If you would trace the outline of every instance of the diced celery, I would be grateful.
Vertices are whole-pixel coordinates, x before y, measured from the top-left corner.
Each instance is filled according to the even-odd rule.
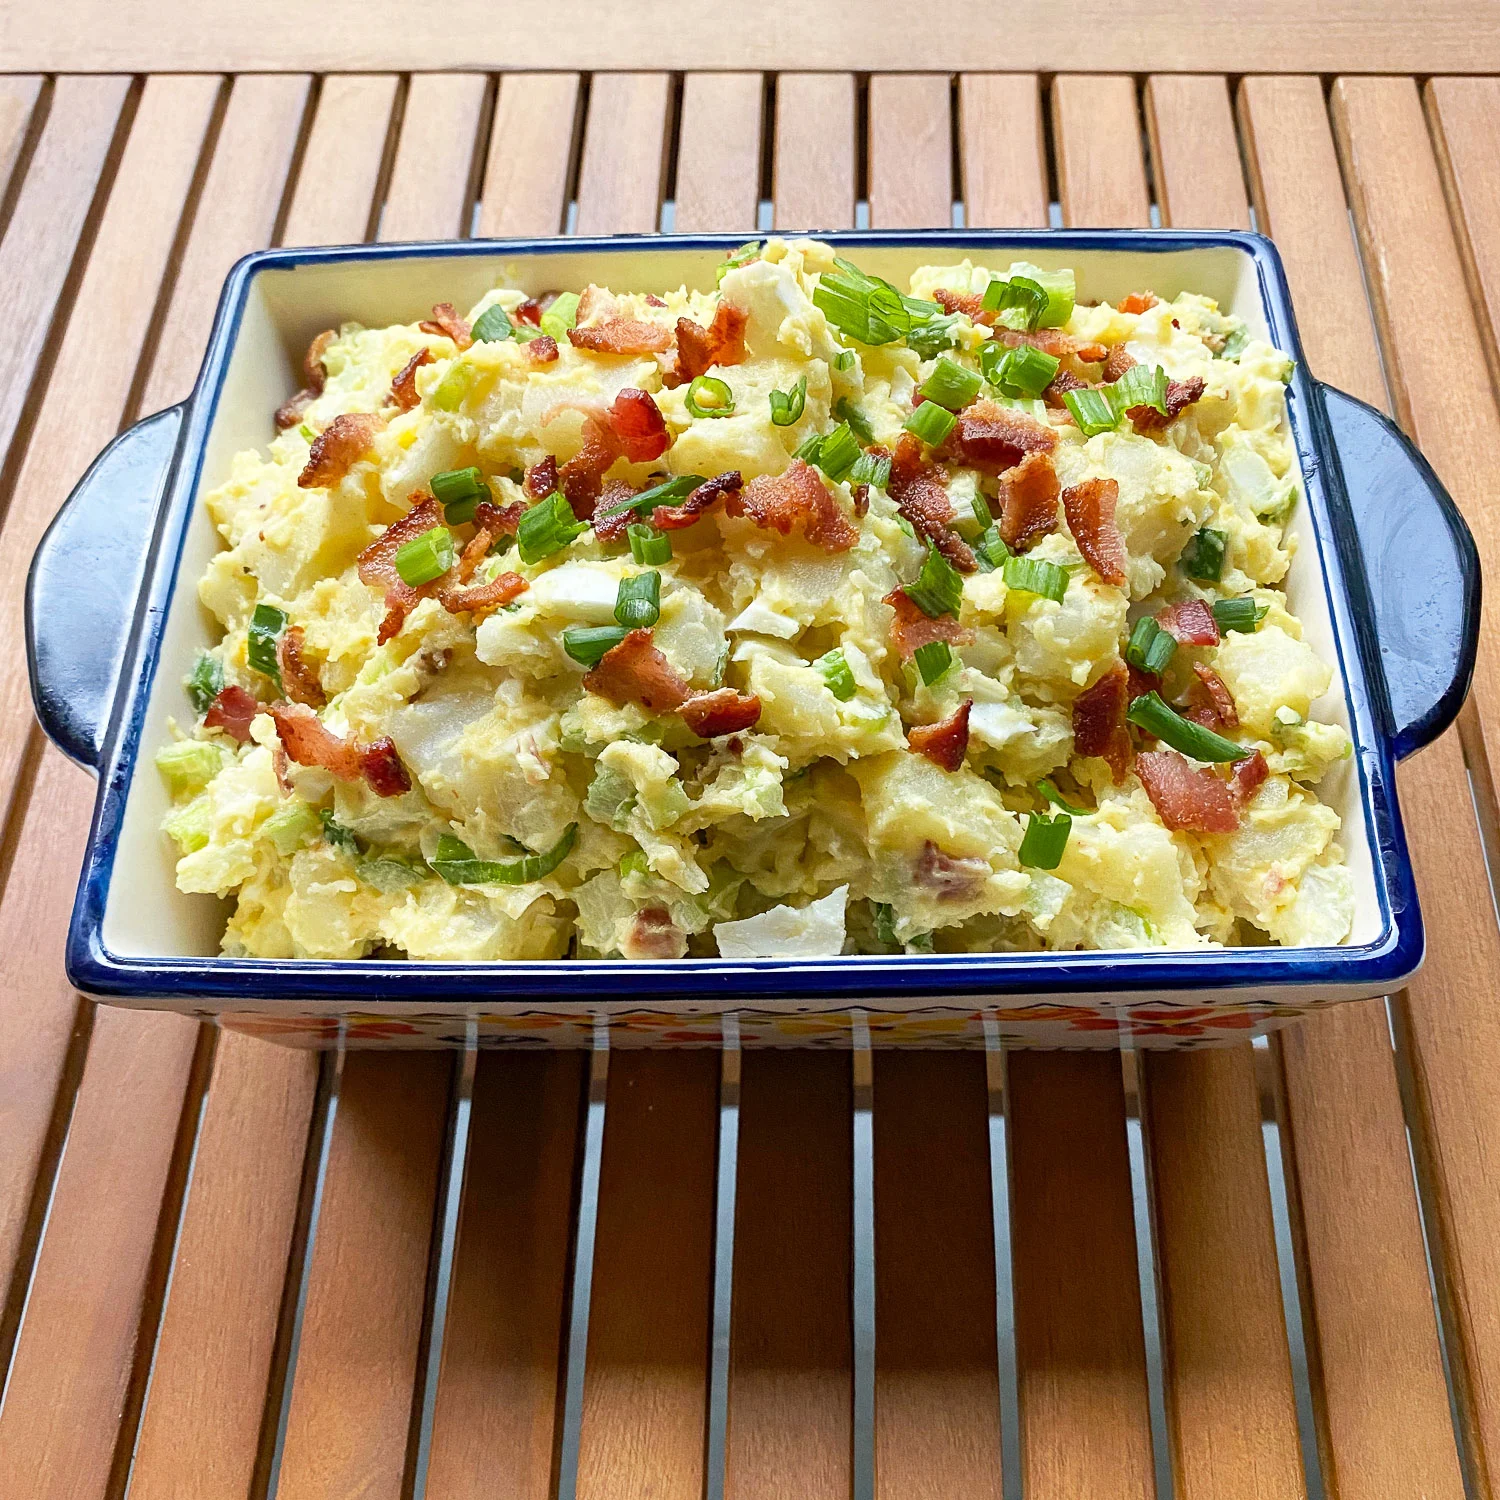
[[[429,396],[429,404],[435,409],[451,412],[457,410],[471,389],[475,376],[474,366],[461,359],[456,359]]]
[[[317,812],[303,802],[294,800],[270,815],[260,829],[281,857],[289,857],[300,848],[318,838],[322,832],[322,823]]]
[[[609,767],[598,766],[584,802],[584,811],[595,821],[618,831],[623,829],[626,820],[636,801],[636,788],[627,776]]]
[[[363,882],[384,893],[392,893],[411,888],[429,878],[429,870],[394,858],[375,858],[360,861],[356,867],[356,876]]]
[[[156,752],[155,763],[174,799],[196,794],[202,791],[224,765],[227,757],[222,747],[209,742],[186,740],[164,746]]]
[[[210,838],[211,799],[205,794],[199,796],[167,818],[162,825],[165,832],[177,843],[180,853],[185,854],[195,853],[208,845]]]

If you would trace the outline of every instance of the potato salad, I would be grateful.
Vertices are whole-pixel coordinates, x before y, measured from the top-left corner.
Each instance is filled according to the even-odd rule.
[[[166,823],[180,891],[228,898],[225,954],[330,959],[405,955],[417,960],[670,959],[1342,943],[1352,927],[1353,885],[1319,781],[1352,751],[1346,730],[1317,712],[1333,680],[1280,591],[1291,559],[1285,525],[1301,498],[1284,397],[1292,362],[1203,295],[1138,290],[1112,305],[1066,272],[1024,264],[932,264],[896,287],[816,241],[768,240],[732,253],[710,287],[495,288],[464,313],[444,302],[418,323],[324,331],[306,352],[305,386],[274,414],[277,436],[202,498],[224,543],[198,585],[218,641],[198,658],[157,765],[174,802]]]

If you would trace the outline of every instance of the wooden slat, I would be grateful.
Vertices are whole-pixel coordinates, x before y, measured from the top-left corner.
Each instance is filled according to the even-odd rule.
[[[702,1494],[712,1257],[712,1224],[719,1058],[713,1050],[619,1052],[611,1059],[600,1181],[577,1494],[584,1500],[697,1500]]]
[[[42,78],[36,75],[16,75],[0,79],[0,182],[8,184],[27,135],[43,84]]]
[[[869,80],[869,194],[872,224],[877,221],[882,228],[946,227],[952,223],[953,186],[950,84],[944,76],[884,74]]]
[[[848,1054],[768,1050],[748,1051],[743,1060],[738,1166],[726,1493],[730,1500],[777,1500],[794,1493],[802,1500],[846,1500],[851,1482],[851,1304],[852,1100]]]
[[[1146,227],[1150,221],[1150,204],[1141,149],[1134,79],[1066,74],[1053,80],[1051,95],[1056,161],[1064,220],[1069,227]]]
[[[1144,1053],[1141,1060],[1148,1147],[1152,1156],[1159,1278],[1162,1294],[1169,1430],[1177,1485],[1184,1496],[1253,1496],[1260,1500],[1288,1500],[1305,1492],[1291,1364],[1282,1303],[1253,1050],[1248,1044],[1194,1053]],[[1176,227],[1249,228],[1249,215],[1229,94],[1224,78],[1154,76],[1146,84],[1146,114],[1163,222]]]
[[[652,232],[657,229],[668,142],[667,130],[671,80],[666,73],[605,73],[592,79],[578,191],[577,233],[582,234]]]
[[[470,1155],[436,1405],[428,1493],[448,1500],[478,1500],[501,1493],[513,1500],[547,1500],[551,1489],[573,1187],[585,1056],[574,1050],[549,1054],[487,1053],[479,1061],[473,1099]]]
[[[966,73],[960,79],[960,145],[966,225],[977,227],[1045,226],[1048,221],[1047,177],[1040,87],[1034,75]]]
[[[564,229],[580,82],[576,73],[514,74],[500,80],[481,198],[479,234],[486,237],[554,234]]]
[[[847,73],[815,74],[785,74],[777,79],[773,186],[775,226],[782,230],[832,229],[853,227],[855,206],[855,80]]]
[[[1429,966],[1396,1009],[1409,1054],[1415,1104],[1413,1143],[1426,1178],[1439,1288],[1444,1294],[1460,1408],[1482,1474],[1500,1462],[1500,1262],[1492,1231],[1500,1204],[1494,1131],[1500,1122],[1492,1081],[1500,1059],[1500,1037],[1489,982],[1500,956],[1479,848],[1466,828],[1454,839],[1455,802],[1440,803],[1442,791],[1427,774],[1430,751],[1400,779],[1403,808],[1413,835],[1413,860],[1428,926]],[[1465,514],[1490,573],[1496,567],[1497,521],[1489,454],[1500,440],[1500,413],[1485,375],[1483,347],[1465,291],[1461,256],[1444,209],[1444,194],[1416,87],[1411,80],[1339,80],[1332,95],[1334,118],[1397,410]],[[1500,721],[1500,644],[1493,611],[1487,608],[1476,687],[1463,737],[1478,781],[1486,776],[1479,732],[1491,740]],[[1430,283],[1430,298],[1420,298],[1411,277]],[[1471,220],[1469,234],[1488,226]]]
[[[1286,1138],[1303,1259],[1318,1421],[1325,1464],[1345,1500],[1409,1491],[1448,1499],[1462,1493],[1449,1423],[1447,1399],[1384,1006],[1373,1003],[1337,1008],[1282,1032],[1276,1044],[1282,1070]],[[1369,319],[1348,314],[1361,303],[1362,275],[1348,227],[1341,180],[1319,80],[1308,78],[1246,79],[1239,94],[1244,138],[1261,228],[1275,237],[1288,269],[1306,353],[1316,374],[1377,404],[1385,402],[1380,363]],[[1447,805],[1429,826],[1461,882],[1486,879],[1475,867],[1474,835],[1452,817],[1464,803],[1466,775],[1455,733],[1423,754],[1422,773]],[[1476,942],[1493,954],[1493,924],[1454,936],[1458,953],[1473,953]],[[1431,885],[1420,880],[1429,924],[1429,966],[1436,956]],[[1407,834],[1416,846],[1422,831],[1407,805]]]
[[[684,79],[678,134],[678,161],[674,227],[677,232],[751,229],[755,228],[760,186],[763,80],[759,73],[713,74],[691,73]]]
[[[473,196],[474,149],[489,90],[489,78],[483,73],[452,73],[439,75],[414,75],[409,83],[399,141],[386,202],[379,224],[378,238],[383,241],[464,237],[469,234]]]

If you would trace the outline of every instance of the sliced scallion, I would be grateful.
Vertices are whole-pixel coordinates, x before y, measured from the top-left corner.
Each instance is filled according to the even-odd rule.
[[[196,711],[201,714],[207,711],[224,686],[224,672],[222,662],[216,657],[207,652],[201,652],[196,659],[192,672],[185,682],[186,691]]]
[[[850,667],[841,648],[834,648],[814,662],[833,696],[840,701],[848,701],[855,696],[856,684]]]
[[[500,304],[496,303],[487,308],[472,325],[471,335],[474,342],[498,342],[511,338],[514,334],[514,329],[510,319],[505,310]]]
[[[577,833],[577,823],[571,823],[551,849],[539,854],[528,854],[514,860],[500,861],[480,861],[468,846],[452,835],[442,835],[430,866],[442,879],[453,885],[474,885],[495,884],[520,885],[543,879],[558,867],[573,847]]]
[[[652,566],[658,566],[670,560],[672,553],[672,544],[669,534],[657,531],[655,527],[646,523],[630,523],[626,529],[632,557],[636,563]]]
[[[1067,570],[1060,566],[1040,559],[1012,556],[1003,563],[1004,580],[1008,588],[1020,592],[1029,592],[1060,603],[1065,595],[1068,578]]]
[[[894,944],[898,942],[895,930],[895,912],[889,903],[871,902],[876,938],[883,943]]]
[[[395,565],[403,581],[410,587],[419,587],[440,577],[453,567],[455,555],[452,533],[445,527],[437,526],[403,544],[395,554]]]
[[[1250,340],[1248,327],[1242,326],[1231,331],[1225,338],[1223,347],[1218,357],[1226,361],[1237,362]]]
[[[999,312],[1006,325],[1020,331],[1031,331],[1037,328],[1048,307],[1048,294],[1040,284],[1029,277],[1017,275],[1006,280],[992,279],[986,287],[983,296],[983,307],[989,311]]]
[[[924,399],[905,422],[904,427],[933,447],[941,446],[951,432],[957,420],[953,413],[933,401]]]
[[[992,340],[981,346],[980,358],[985,377],[1003,395],[1013,398],[1038,398],[1053,380],[1060,365],[1058,358],[1026,344],[1011,348]]]
[[[845,335],[871,346],[890,343],[908,333],[911,327],[911,315],[901,294],[888,282],[867,275],[851,262],[836,257],[837,271],[821,273],[812,300],[832,325]]]
[[[1175,654],[1177,644],[1175,638],[1161,627],[1152,616],[1144,615],[1135,623],[1125,650],[1125,659],[1140,670],[1159,676]]]
[[[806,387],[806,376],[804,373],[788,393],[773,389],[769,394],[770,413],[773,425],[783,427],[793,425],[801,418],[805,407]]]
[[[837,483],[846,478],[853,468],[861,453],[859,442],[848,423],[844,422],[822,438],[815,461],[829,479]]]
[[[933,641],[918,647],[914,654],[914,660],[923,684],[930,687],[937,683],[960,665],[959,660],[948,643],[943,641]]]
[[[916,582],[904,586],[904,592],[928,618],[937,619],[944,615],[958,616],[962,601],[962,577],[940,553],[930,548]]]
[[[728,383],[716,377],[700,375],[689,384],[685,397],[685,404],[690,415],[696,418],[720,418],[730,416],[736,408],[733,393]]]
[[[870,453],[862,453],[856,461],[848,476],[850,485],[866,484],[882,490],[888,490],[891,472],[892,462],[889,457],[878,457]]]
[[[982,570],[993,571],[1002,567],[1012,554],[1001,536],[997,527],[992,525],[984,530],[975,543],[973,548]]]
[[[620,579],[614,613],[617,621],[626,628],[645,628],[655,625],[660,615],[660,573],[653,569]]]
[[[1088,810],[1070,805],[1061,795],[1054,782],[1044,777],[1036,785],[1036,790],[1045,800],[1065,812],[1075,816],[1086,816]]]
[[[247,633],[247,657],[249,666],[272,680],[279,694],[282,690],[281,676],[277,655],[277,640],[287,626],[288,617],[281,609],[265,604],[256,604]]]
[[[1110,387],[1108,393],[1117,415],[1122,417],[1130,409],[1141,406],[1153,408],[1165,416],[1168,412],[1166,401],[1167,377],[1163,367],[1138,363],[1125,371]]]
[[[808,436],[799,447],[795,450],[794,457],[810,465],[817,465],[822,443],[822,436],[815,433]]]
[[[724,277],[730,270],[736,269],[756,259],[760,255],[762,247],[760,241],[752,241],[742,245],[717,267],[716,278],[716,285],[721,284]]]
[[[977,397],[983,382],[979,374],[966,368],[947,356],[941,356],[936,362],[932,372],[922,383],[922,394],[925,401],[934,403],[953,412],[961,411]]]
[[[1228,537],[1225,531],[1204,527],[1194,534],[1183,549],[1179,561],[1182,571],[1189,577],[1202,581],[1217,582],[1222,576]]]
[[[1020,866],[1053,871],[1059,865],[1070,835],[1072,819],[1066,812],[1060,812],[1050,819],[1040,813],[1028,813],[1026,830],[1017,856]]]
[[[540,323],[541,332],[552,337],[560,346],[565,342],[568,329],[576,326],[577,312],[580,300],[579,295],[571,292],[565,292],[558,295],[547,309],[541,314]]]
[[[611,518],[629,511],[644,512],[661,505],[672,506],[680,503],[705,482],[705,475],[687,474],[673,477],[647,489],[639,494],[596,514],[595,521]],[[571,516],[571,510],[563,500],[563,508]]]
[[[1081,433],[1087,437],[1114,430],[1118,426],[1119,417],[1107,395],[1102,391],[1090,389],[1068,390],[1063,395],[1064,403]]]
[[[478,504],[491,498],[489,490],[478,467],[471,467],[459,470],[445,471],[431,476],[430,487],[433,496],[443,505],[445,517],[449,524],[461,524],[473,521]]]
[[[1133,699],[1127,714],[1130,721],[1183,754],[1202,762],[1231,762],[1245,758],[1248,752],[1245,747],[1182,717],[1154,691]]]
[[[867,417],[859,406],[846,397],[840,397],[833,406],[833,417],[846,424],[862,443],[869,444],[874,443],[874,432]]]
[[[1210,608],[1221,633],[1253,633],[1267,614],[1269,606],[1258,602],[1249,596],[1216,600]]]
[[[837,353],[834,360],[834,368],[841,372],[846,372],[854,366],[855,354],[853,350],[845,349]]]
[[[324,837],[328,843],[347,852],[357,855],[362,851],[354,833],[348,828],[338,822],[330,810],[324,809],[319,812]]]
[[[576,662],[586,667],[595,667],[605,654],[623,641],[628,632],[627,626],[619,625],[599,626],[568,626],[563,633],[563,644],[566,654]]]
[[[555,493],[522,512],[517,529],[517,540],[521,562],[531,564],[542,560],[570,543],[587,529],[587,524],[577,520],[565,496]]]

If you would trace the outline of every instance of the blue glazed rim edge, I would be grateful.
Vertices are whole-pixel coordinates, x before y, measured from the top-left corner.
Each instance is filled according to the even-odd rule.
[[[1053,954],[850,955],[826,960],[688,960],[636,964],[560,960],[465,964],[412,961],[125,957],[106,949],[101,931],[118,838],[159,656],[166,612],[175,591],[191,504],[200,482],[205,447],[253,279],[264,272],[340,262],[601,253],[638,249],[713,251],[742,244],[743,235],[644,235],[343,246],[260,251],[240,259],[226,279],[202,368],[189,401],[150,545],[150,557],[101,759],[100,786],[64,955],[69,982],[92,995],[129,1000],[379,1001],[371,990],[434,1001],[471,1002],[502,982],[507,1004],[598,999],[602,984],[620,996],[854,1000],[861,996],[922,1001],[984,995],[1081,995],[1283,989],[1306,995],[1359,988],[1371,994],[1398,987],[1421,966],[1425,939],[1394,788],[1391,720],[1358,546],[1328,425],[1307,373],[1280,256],[1269,239],[1247,232],[1094,230],[1001,231],[939,230],[825,232],[817,237],[851,247],[942,246],[952,251],[1032,248],[1164,252],[1227,247],[1249,255],[1256,270],[1263,311],[1273,340],[1296,360],[1288,407],[1350,712],[1382,932],[1359,947],[1223,949],[1158,955],[1153,951]]]

